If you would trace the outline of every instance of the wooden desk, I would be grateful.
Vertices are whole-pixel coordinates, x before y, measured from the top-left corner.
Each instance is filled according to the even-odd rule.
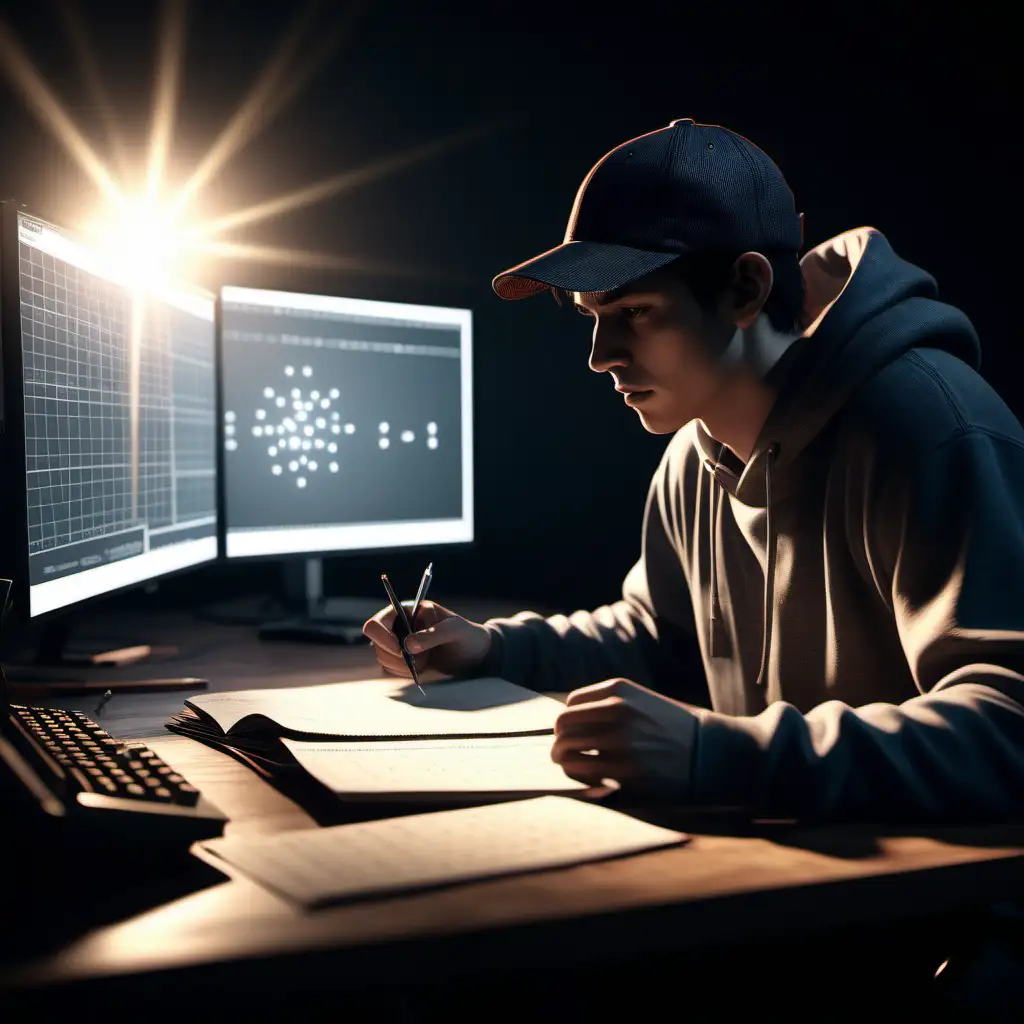
[[[223,991],[241,985],[251,994],[291,986],[322,987],[328,977],[333,991],[390,984],[398,968],[406,984],[454,976],[502,963],[523,967],[543,965],[557,949],[560,962],[606,959],[629,952],[705,949],[714,945],[822,931],[863,921],[885,921],[987,904],[1021,892],[1024,873],[1024,828],[948,829],[925,835],[873,835],[862,829],[792,830],[772,838],[698,834],[689,845],[624,859],[304,914],[243,878],[231,879],[77,939],[63,950],[6,978],[16,988],[160,977],[168,984],[187,980],[190,992],[205,984]],[[231,817],[227,833],[263,832],[314,826],[308,815],[234,760],[187,739],[164,733],[148,741],[155,751],[180,770]],[[373,659],[367,648],[329,650],[254,644],[236,637],[212,661],[240,669],[219,684],[282,682],[284,664],[295,683],[366,676]],[[180,707],[181,693],[168,700],[157,696],[117,696],[104,723],[117,734],[119,720],[140,729]]]

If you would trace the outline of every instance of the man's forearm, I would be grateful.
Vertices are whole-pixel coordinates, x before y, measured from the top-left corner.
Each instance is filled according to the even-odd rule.
[[[808,820],[932,821],[945,820],[1002,820],[1020,817],[1024,810],[1024,710],[1016,694],[1024,691],[1024,680],[997,669],[991,679],[980,673],[899,705],[877,704],[855,709],[836,701],[825,703],[805,715],[782,701],[755,717],[736,717],[707,713],[702,716],[696,750],[692,798],[703,803],[745,806],[756,813],[793,816]]]

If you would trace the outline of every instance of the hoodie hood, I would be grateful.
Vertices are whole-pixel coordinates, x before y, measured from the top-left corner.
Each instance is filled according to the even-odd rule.
[[[980,346],[974,326],[963,312],[938,300],[938,285],[932,275],[897,255],[884,235],[873,227],[862,227],[842,233],[807,252],[801,261],[806,293],[803,322],[809,324],[770,375],[781,377],[777,398],[749,461],[744,465],[699,427],[697,437],[708,467],[723,486],[747,506],[766,507],[766,461],[771,459],[776,496],[786,493],[790,467],[856,391],[883,368],[914,347],[925,346],[950,352],[977,371],[980,365]]]
[[[977,370],[980,364],[980,344],[972,324],[963,312],[937,300],[938,284],[929,273],[897,256],[882,233],[867,226],[842,233],[805,254],[800,263],[805,283],[804,331],[769,375],[778,381],[778,396],[746,466],[697,424],[697,442],[706,469],[721,486],[747,506],[765,509],[766,558],[764,584],[762,647],[757,685],[764,685],[770,660],[775,598],[776,531],[772,508],[773,496],[784,497],[797,476],[793,468],[798,457],[858,389],[883,368],[916,346],[945,349]],[[716,487],[711,488],[710,627],[712,650],[716,650],[721,609],[717,573],[720,502]]]

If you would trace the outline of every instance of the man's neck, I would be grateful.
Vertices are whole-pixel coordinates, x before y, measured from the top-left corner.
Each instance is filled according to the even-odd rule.
[[[705,428],[712,437],[725,445],[745,464],[750,458],[757,440],[776,398],[776,389],[765,382],[767,374],[801,335],[797,332],[778,332],[763,313],[749,328],[737,328],[722,358],[724,379],[708,410],[701,418]]]

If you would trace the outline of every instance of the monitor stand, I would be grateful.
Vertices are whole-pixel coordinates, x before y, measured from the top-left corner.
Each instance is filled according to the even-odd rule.
[[[72,611],[65,613],[45,623],[33,655],[27,662],[5,662],[5,675],[11,684],[29,684],[47,693],[68,695],[112,692],[150,692],[180,689],[203,689],[207,681],[193,677],[182,677],[151,679],[97,679],[91,672],[69,673],[60,670],[67,668],[122,668],[134,665],[150,657],[167,657],[178,653],[176,648],[139,644],[105,650],[70,642],[76,617]]]
[[[355,644],[367,642],[362,630],[364,622],[384,605],[384,598],[375,601],[367,598],[325,598],[323,592],[323,563],[321,558],[289,559],[283,565],[284,604],[293,614],[279,620],[266,622],[259,627],[258,634],[261,640],[282,640],[315,643]]]

